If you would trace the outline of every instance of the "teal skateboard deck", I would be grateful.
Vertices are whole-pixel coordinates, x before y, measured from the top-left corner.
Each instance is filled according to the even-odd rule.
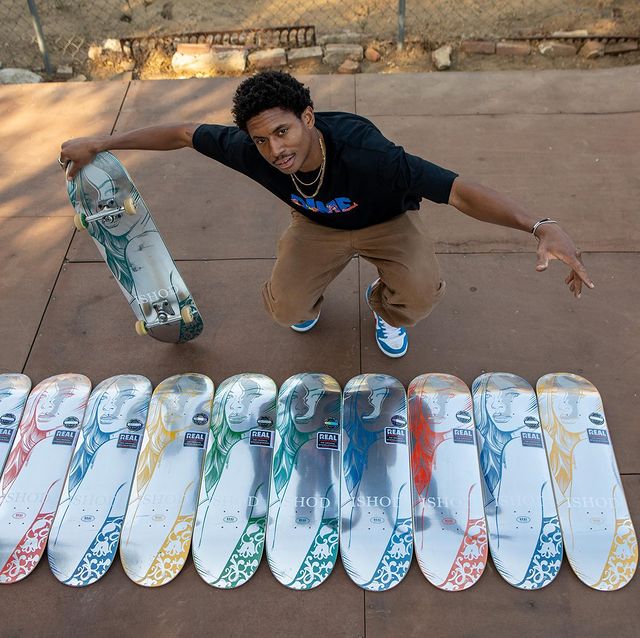
[[[6,462],[0,483],[0,583],[14,583],[28,576],[37,565],[44,551],[76,442],[91,388],[89,378],[78,374],[61,374],[41,381],[29,395],[17,434]]]
[[[277,407],[277,425],[271,477],[266,549],[270,569],[279,582],[292,589],[305,590],[319,586],[330,574],[337,558],[340,473],[340,387],[332,377],[322,374],[299,374],[288,379],[280,390]]]
[[[212,381],[202,374],[184,374],[170,377],[157,386],[151,398],[146,427],[121,536],[120,555],[124,571],[130,579],[142,586],[153,587],[164,585],[176,577],[184,565],[189,552],[196,510],[214,390]]]
[[[343,427],[343,452],[341,494],[340,550],[343,564],[348,575],[359,586],[370,591],[385,591],[395,586],[405,577],[411,562],[413,548],[409,444],[407,426],[407,402],[405,388],[393,377],[376,374],[364,374],[350,380],[344,388],[342,409]]]
[[[539,589],[548,585],[553,581],[560,569],[563,551],[562,539],[540,424],[536,395],[532,388],[524,379],[508,373],[489,373],[479,377],[474,381],[472,389],[487,524],[489,535],[489,547],[496,569],[507,582],[517,588],[530,590]]]
[[[137,320],[135,327],[138,334],[148,334],[161,341],[180,343],[196,338],[203,331],[203,322],[197,307],[166,246],[145,203],[126,170],[114,155],[104,152],[97,154],[92,163],[82,168],[72,181],[67,181],[68,196],[76,213],[74,220],[78,229],[86,228],[121,289]]]
[[[31,387],[31,381],[27,375],[8,373],[0,375],[0,475],[3,469],[14,440]]]
[[[547,374],[538,381],[537,388],[541,417],[565,547],[570,565],[580,580],[593,589],[604,591],[618,590],[628,584],[636,571],[638,556],[637,536],[631,519],[615,457],[601,397],[597,389],[587,380],[576,374]]]
[[[258,568],[264,548],[268,503],[269,480],[273,453],[277,391],[275,383],[266,376],[257,374],[240,374],[225,380],[218,388],[215,394],[203,476],[192,544],[193,561],[199,574],[209,584],[215,587],[227,589],[239,587],[248,581]]]
[[[50,535],[47,553],[50,567],[55,577],[66,585],[81,587],[94,583],[108,571],[115,557],[144,429],[152,387],[148,379],[135,375],[121,375],[104,381],[95,388],[90,397],[79,438]]]
[[[463,591],[476,583],[484,571],[488,555],[486,524],[484,516],[481,480],[475,438],[472,396],[465,383],[455,377],[444,374],[425,374],[411,381],[408,392],[414,519],[415,551],[419,566],[426,578],[435,586],[446,591]]]

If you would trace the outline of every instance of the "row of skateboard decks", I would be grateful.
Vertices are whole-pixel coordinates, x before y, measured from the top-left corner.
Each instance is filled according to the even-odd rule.
[[[618,590],[629,582],[637,567],[638,549],[599,393],[587,380],[572,374],[550,374],[539,379],[536,392],[523,378],[503,373],[482,374],[469,388],[457,378],[443,374],[422,374],[405,389],[393,376],[363,374],[349,381],[343,390],[329,375],[306,373],[290,377],[280,389],[264,374],[240,374],[226,380],[214,391],[213,381],[201,374],[181,374],[165,380],[153,390],[146,377],[124,374],[103,381],[91,392],[91,381],[81,374],[63,374],[43,380],[31,391],[31,381],[24,374],[0,374],[0,583],[15,583],[33,571],[46,549],[52,573],[64,584],[82,588],[104,576],[118,553],[125,572],[135,583],[154,588],[175,579],[191,550],[197,571],[209,585],[230,590],[246,583],[258,568],[264,549],[273,575],[285,586],[299,590],[313,589],[328,578],[340,553],[347,574],[360,587],[377,592],[391,589],[406,576],[414,552],[424,576],[438,589],[463,591],[479,580],[490,552],[497,570],[510,585],[531,591],[548,585],[559,572],[564,550],[578,579],[597,590]]]

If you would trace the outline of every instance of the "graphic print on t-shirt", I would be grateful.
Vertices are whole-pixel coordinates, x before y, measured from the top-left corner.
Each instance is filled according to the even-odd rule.
[[[358,204],[347,197],[337,197],[327,203],[309,197],[305,199],[295,194],[291,194],[291,201],[293,205],[313,212],[326,214],[345,213],[357,208]]]

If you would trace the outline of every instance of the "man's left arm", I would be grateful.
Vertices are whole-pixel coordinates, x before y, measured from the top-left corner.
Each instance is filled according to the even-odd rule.
[[[538,241],[536,271],[543,271],[547,269],[550,260],[557,259],[568,265],[572,269],[565,281],[576,298],[580,298],[583,284],[590,288],[594,288],[594,284],[589,277],[582,261],[581,254],[568,234],[556,223],[547,223],[536,224],[541,220],[533,216],[522,207],[504,195],[487,187],[457,177],[453,183],[448,203],[467,215],[479,220],[529,232],[535,228],[535,236]]]

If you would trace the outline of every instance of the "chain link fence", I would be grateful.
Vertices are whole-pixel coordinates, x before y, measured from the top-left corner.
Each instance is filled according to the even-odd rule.
[[[199,32],[309,25],[314,27],[318,37],[345,31],[361,33],[371,40],[398,40],[399,23],[405,27],[400,37],[432,44],[455,41],[464,38],[504,38],[546,34],[560,30],[587,29],[593,34],[636,36],[640,33],[640,2],[634,0],[311,0],[0,0],[0,64],[5,67],[43,68],[43,57],[39,49],[32,12],[36,9],[53,69],[59,65],[83,66],[89,46],[109,38],[124,38]]]

